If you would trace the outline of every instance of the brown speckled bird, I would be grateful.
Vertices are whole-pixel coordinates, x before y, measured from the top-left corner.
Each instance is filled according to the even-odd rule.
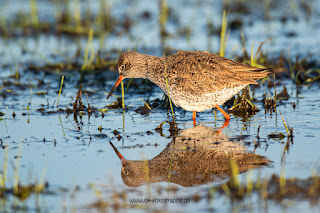
[[[119,76],[114,86],[107,97],[108,99],[112,93],[124,78],[141,78],[148,79],[161,88],[171,99],[174,104],[188,111],[193,111],[193,120],[195,125],[196,116],[196,112],[201,112],[215,107],[224,114],[226,121],[231,118],[224,110],[219,107],[249,84],[257,84],[256,80],[267,76],[268,70],[264,68],[258,68],[247,65],[204,51],[182,51],[166,57],[159,57],[147,55],[136,52],[125,52],[121,54],[118,60],[118,66]],[[168,88],[166,82],[166,77],[168,82]]]

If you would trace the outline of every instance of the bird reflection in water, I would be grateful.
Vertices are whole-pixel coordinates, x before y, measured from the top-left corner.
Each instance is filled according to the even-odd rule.
[[[251,152],[247,152],[245,147],[240,144],[239,141],[232,139],[220,132],[217,135],[217,131],[207,126],[199,125],[180,131],[178,136],[174,137],[164,150],[158,155],[150,160],[128,160],[124,158],[111,142],[110,143],[113,148],[122,162],[121,175],[124,183],[129,186],[136,187],[147,183],[168,182],[178,184],[185,187],[189,187],[195,185],[199,185],[214,181],[218,181],[229,177],[232,173],[230,163],[231,158],[237,163],[240,173],[245,172],[250,169],[265,165],[270,162],[266,157],[255,154]]]

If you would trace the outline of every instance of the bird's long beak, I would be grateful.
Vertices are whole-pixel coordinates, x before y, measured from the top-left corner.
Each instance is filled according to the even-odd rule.
[[[117,149],[111,142],[109,142],[112,147],[118,156],[119,158],[122,162],[122,164],[125,164],[125,160],[126,160]]]
[[[123,75],[119,75],[119,76],[115,84],[110,92],[107,97],[107,99],[111,96],[115,89],[116,89],[123,79]]]

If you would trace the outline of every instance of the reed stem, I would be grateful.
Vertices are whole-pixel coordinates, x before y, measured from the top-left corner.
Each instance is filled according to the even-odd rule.
[[[226,39],[227,24],[228,20],[227,13],[225,9],[223,12],[222,24],[221,26],[220,43],[220,56],[224,57],[225,55]]]
[[[64,75],[63,77],[62,75],[60,88],[57,101],[57,109],[58,107],[59,99],[61,94],[64,80]]]
[[[175,121],[174,113],[171,100],[169,94],[169,88],[167,74],[167,66],[165,60],[164,59],[165,71],[166,76],[165,74],[166,80],[167,92],[170,106],[172,114],[173,119],[174,123]]]

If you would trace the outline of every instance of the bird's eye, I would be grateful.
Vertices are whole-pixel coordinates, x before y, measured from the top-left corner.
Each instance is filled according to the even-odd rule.
[[[127,175],[129,174],[128,170],[124,170],[124,174]]]
[[[125,65],[121,65],[121,71],[125,71]]]

